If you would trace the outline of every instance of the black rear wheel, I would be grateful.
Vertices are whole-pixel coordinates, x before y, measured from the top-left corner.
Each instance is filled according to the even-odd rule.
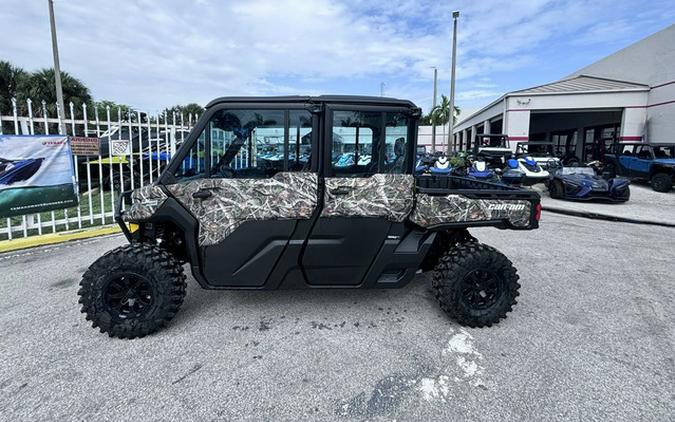
[[[449,249],[460,243],[473,242],[478,241],[465,229],[461,230],[443,231],[437,232],[433,243],[424,260],[420,266],[423,272],[427,272],[433,270],[444,253]]]
[[[472,327],[485,327],[497,323],[515,306],[520,286],[517,273],[509,259],[492,247],[475,242],[458,245],[445,253],[436,266],[433,277],[433,286],[442,309],[460,324]]]
[[[666,173],[657,173],[652,176],[650,182],[653,190],[660,192],[667,192],[671,190],[673,184],[673,180],[672,176]]]
[[[184,299],[186,288],[186,278],[180,263],[167,252],[153,245],[136,243],[115,249],[106,254],[93,263],[85,273],[80,284],[79,294],[83,312],[94,327],[115,337],[124,338],[142,337],[158,330],[167,324],[178,311]]]

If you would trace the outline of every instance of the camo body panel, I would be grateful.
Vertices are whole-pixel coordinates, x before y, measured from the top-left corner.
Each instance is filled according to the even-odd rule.
[[[403,222],[413,209],[414,187],[414,179],[413,175],[397,174],[376,174],[367,178],[325,178],[325,185],[324,206],[321,217],[383,217],[395,222]],[[343,195],[336,195],[330,191],[344,187],[350,192]]]
[[[166,200],[168,197],[159,186],[153,185],[147,185],[145,186],[134,190],[131,195],[131,206],[127,209],[123,215],[123,220],[130,222],[148,220]]]
[[[507,219],[514,227],[529,227],[532,204],[528,201],[524,200],[471,199],[461,195],[432,196],[422,193],[417,193],[415,208],[410,217],[410,221],[422,227],[430,227],[445,223],[468,222],[475,222]]]
[[[315,173],[305,172],[283,172],[266,179],[202,179],[168,186],[169,191],[192,212],[199,222],[199,245],[204,246],[217,244],[231,234],[238,226],[247,221],[283,219],[309,219],[317,206],[318,192],[318,178]],[[212,196],[206,199],[194,199],[192,194],[202,189],[211,190]]]

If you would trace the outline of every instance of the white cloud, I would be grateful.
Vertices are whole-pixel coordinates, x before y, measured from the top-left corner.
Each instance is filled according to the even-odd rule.
[[[152,1],[56,0],[55,5],[63,69],[80,78],[91,88],[96,99],[111,99],[153,111],[171,104],[192,101],[204,103],[220,95],[308,94],[332,92],[376,94],[380,81],[387,81],[386,94],[411,98],[426,108],[431,99],[431,65],[439,68],[441,92],[447,92],[450,60],[451,8],[461,9],[458,63],[458,101],[472,101],[498,95],[513,86],[495,86],[495,77],[537,65],[539,52],[561,39],[612,39],[612,14],[617,8],[613,0],[577,0],[565,2],[546,0],[512,0],[439,2],[435,0],[341,1],[317,0],[238,0]],[[30,70],[51,65],[51,56],[46,1],[4,0],[0,12],[0,37],[4,40],[0,59],[7,59]],[[633,25],[656,20],[655,14],[633,17]],[[631,30],[621,30],[622,40],[631,37]],[[657,8],[668,9],[667,2],[658,2]],[[598,23],[598,16],[604,16],[607,23]]]

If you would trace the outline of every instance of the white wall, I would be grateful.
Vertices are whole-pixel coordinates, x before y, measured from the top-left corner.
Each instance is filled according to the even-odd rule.
[[[515,110],[509,111],[507,110],[504,126],[504,133],[506,134],[515,141],[525,141],[529,136],[530,112],[529,110]]]
[[[653,86],[675,80],[675,24],[590,65],[576,71],[570,77],[584,74],[646,84]]]
[[[584,74],[647,84],[652,87],[649,96],[648,105],[646,111],[647,123],[645,131],[647,142],[675,142],[675,82],[675,57],[675,24],[667,28],[619,51],[595,63],[580,69],[570,76]]]
[[[532,110],[573,110],[596,109],[610,109],[634,106],[643,106],[647,105],[649,92],[646,90],[638,91],[612,92],[601,93],[597,92],[566,94],[528,95],[526,94],[509,96],[507,99],[507,110],[529,109]]]
[[[478,114],[471,115],[466,118],[455,125],[454,130],[455,133],[471,127],[472,126],[481,124],[486,120],[492,119],[503,114],[505,105],[504,104],[505,102],[503,98],[496,101],[490,106],[484,110],[476,113]]]
[[[427,152],[431,152],[432,138],[432,126],[419,126],[418,128],[417,145],[426,147]],[[447,150],[448,130],[448,125],[444,125],[442,126],[436,126],[436,150]]]

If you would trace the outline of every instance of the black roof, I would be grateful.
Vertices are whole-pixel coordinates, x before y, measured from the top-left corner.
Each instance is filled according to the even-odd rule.
[[[372,96],[342,95],[323,95],[319,96],[233,96],[216,98],[207,104],[206,109],[222,103],[246,103],[250,102],[265,103],[305,103],[309,102],[314,103],[340,103],[353,104],[376,105],[388,105],[418,108],[413,102],[396,98]]]

